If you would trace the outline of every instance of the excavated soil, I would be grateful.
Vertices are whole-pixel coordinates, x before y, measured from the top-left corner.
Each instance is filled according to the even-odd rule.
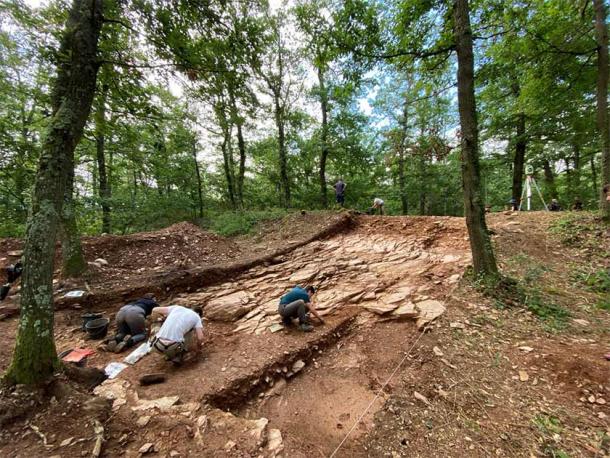
[[[90,271],[86,279],[89,286],[103,285],[110,288],[114,286],[138,281],[154,273],[174,269],[186,269],[203,264],[215,264],[238,258],[242,253],[242,249],[232,241],[209,232],[204,231],[193,223],[182,222],[160,230],[129,235],[108,235],[82,238],[83,250]],[[22,249],[23,241],[15,239],[0,239],[0,263],[14,262],[17,258],[14,252],[19,253]],[[100,258],[107,261],[107,265],[97,265],[93,262]],[[58,244],[57,267],[61,258],[61,248]]]
[[[170,298],[178,293],[221,282],[257,265],[276,263],[280,257],[303,245],[349,228],[353,221],[349,213],[320,212],[314,213],[301,212],[286,218],[292,225],[303,228],[279,245],[285,222],[275,231],[268,228],[262,228],[249,245],[244,237],[234,241],[211,234],[189,223],[180,223],[159,231],[122,236],[106,236],[83,239],[83,250],[89,265],[89,271],[80,279],[62,279],[58,269],[55,273],[55,308],[106,308],[132,300],[148,292],[154,292],[159,299]],[[0,263],[7,265],[18,260],[21,255],[21,241],[14,239],[0,239]],[[18,313],[19,295],[19,284],[12,286],[9,295],[0,308],[0,320]],[[85,294],[75,298],[66,297],[66,292],[80,290]],[[55,259],[58,266],[61,255],[59,250]]]
[[[132,424],[141,415],[131,409],[139,402],[177,395],[181,403],[203,404],[222,409],[231,409],[241,418],[269,418],[269,428],[281,431],[286,452],[304,455],[321,445],[311,436],[326,430],[323,450],[326,454],[341,433],[367,404],[389,370],[402,356],[408,342],[417,334],[416,318],[422,327],[436,316],[422,317],[426,313],[442,314],[442,302],[457,282],[469,258],[462,220],[454,218],[392,218],[366,217],[360,219],[355,228],[327,239],[315,241],[284,255],[273,264],[257,266],[225,282],[190,293],[180,293],[170,302],[188,305],[203,305],[206,318],[206,342],[203,358],[175,368],[153,353],[122,372],[117,380],[105,382],[111,386],[124,383],[123,401],[115,406],[118,423]],[[316,306],[327,322],[308,334],[281,327],[277,312],[278,297],[295,284],[317,285]],[[56,339],[59,351],[70,348],[91,346],[79,329],[80,315],[71,310],[57,313]],[[280,398],[286,407],[274,409],[275,398],[264,408],[251,402],[282,394],[279,389],[288,379],[291,396]],[[88,365],[102,367],[123,357],[98,350],[88,361]],[[166,372],[167,382],[142,388],[137,381],[142,374]],[[155,430],[144,429],[130,432],[130,448],[155,438]],[[116,451],[126,446],[110,440],[107,449]],[[247,453],[238,442],[231,452]],[[369,426],[372,410],[365,425],[359,428],[361,433]],[[0,364],[3,369],[9,358],[7,353]],[[196,451],[177,448],[181,454]],[[304,386],[299,381],[315,377]],[[184,418],[194,429],[193,418]],[[7,336],[13,334],[5,322]],[[273,410],[286,414],[274,417]],[[385,339],[382,349],[375,344]],[[292,421],[298,414],[300,421]]]
[[[564,247],[549,227],[560,215],[539,214],[495,215],[489,218],[502,270],[517,278],[535,279],[538,289],[563,293],[552,298],[570,311],[564,327],[554,327],[524,309],[504,309],[459,279],[471,259],[463,219],[442,217],[357,217],[355,226],[343,226],[332,236],[317,240],[233,273],[209,286],[175,290],[164,302],[204,306],[206,341],[202,358],[174,368],[153,352],[94,390],[113,405],[91,405],[86,391],[74,386],[30,416],[6,426],[0,433],[0,453],[4,456],[86,456],[94,449],[96,420],[104,426],[103,456],[332,456],[487,456],[607,456],[610,452],[608,363],[600,357],[608,349],[608,313],[591,307],[597,297],[574,282],[570,266],[582,261],[582,250]],[[318,285],[316,304],[327,322],[308,334],[281,325],[276,313],[278,296],[296,283]],[[125,356],[102,352],[79,331],[80,312],[62,310],[57,313],[56,336],[58,351],[84,345],[97,349],[86,365],[102,367]],[[17,320],[0,321],[0,370],[8,365]],[[144,387],[137,383],[141,375],[154,372],[166,373],[166,383]],[[118,304],[103,309],[111,319]],[[588,261],[604,264],[603,256]]]

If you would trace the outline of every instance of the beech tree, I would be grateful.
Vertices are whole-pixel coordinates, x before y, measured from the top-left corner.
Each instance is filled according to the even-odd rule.
[[[103,0],[73,0],[57,56],[57,77],[53,84],[52,99],[52,117],[43,140],[37,175],[35,182],[23,256],[24,268],[21,293],[21,312],[13,358],[6,374],[7,380],[13,383],[33,384],[44,380],[58,368],[59,363],[56,352],[53,331],[54,327],[53,286],[53,268],[56,236],[62,213],[64,195],[71,172],[67,169],[73,162],[74,151],[82,136],[94,96],[98,66],[97,58],[98,40],[103,21]]]
[[[608,83],[609,79],[608,34],[608,30],[606,20],[606,8],[603,0],[593,0],[595,12],[595,25],[597,44],[597,105],[597,123],[600,139],[602,155],[602,165],[601,169],[602,183],[602,187],[610,182],[610,128],[608,116]],[[610,219],[610,204],[606,199],[603,189],[600,195],[600,208],[603,219]]]
[[[454,8],[454,29],[458,68],[457,76],[459,115],[460,115],[462,176],[464,196],[464,208],[472,255],[474,272],[478,275],[485,277],[493,277],[498,275],[498,270],[488,230],[485,222],[484,205],[480,183],[479,150],[479,137],[475,97],[473,44],[470,20],[470,10],[468,0],[456,0]]]

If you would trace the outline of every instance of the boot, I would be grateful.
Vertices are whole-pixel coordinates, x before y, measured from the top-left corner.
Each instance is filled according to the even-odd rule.
[[[311,324],[307,323],[302,323],[300,326],[301,331],[305,332],[309,332],[313,331],[314,327]]]

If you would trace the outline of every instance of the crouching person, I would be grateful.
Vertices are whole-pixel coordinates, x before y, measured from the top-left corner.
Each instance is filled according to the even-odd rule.
[[[318,320],[323,324],[324,320],[317,312],[313,303],[312,298],[315,293],[315,289],[312,285],[304,289],[299,286],[297,286],[281,297],[278,308],[278,312],[282,318],[282,322],[286,326],[292,325],[292,319],[299,318],[300,329],[305,332],[311,332],[313,328],[309,321],[309,312],[315,315]]]
[[[182,363],[188,353],[195,354],[199,354],[201,348],[203,343],[203,327],[201,319],[202,311],[200,307],[192,309],[177,305],[165,307],[158,307],[153,310],[153,314],[159,314],[165,317],[163,324],[156,334],[152,344],[154,348],[165,356],[166,360],[171,361],[176,364]]]
[[[151,313],[154,308],[158,306],[155,298],[152,293],[147,293],[141,298],[132,303],[122,306],[116,316],[117,332],[115,336],[107,341],[107,350],[118,353],[127,348],[129,348],[146,339],[147,335],[146,330],[146,319]]]

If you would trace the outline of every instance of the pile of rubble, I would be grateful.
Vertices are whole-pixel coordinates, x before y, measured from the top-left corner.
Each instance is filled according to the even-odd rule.
[[[228,412],[195,402],[181,403],[178,395],[147,400],[139,399],[137,392],[129,381],[116,378],[106,381],[94,389],[95,394],[112,402],[112,411],[138,427],[134,430],[141,432],[137,440],[132,440],[126,447],[127,456],[135,454],[142,455],[150,453],[158,453],[164,456],[194,456],[205,451],[221,450],[241,456],[276,457],[283,451],[283,439],[280,431],[269,427],[269,421],[265,418],[251,420],[235,416]],[[174,428],[186,428],[193,440],[185,443],[165,438],[164,430],[169,424]]]

